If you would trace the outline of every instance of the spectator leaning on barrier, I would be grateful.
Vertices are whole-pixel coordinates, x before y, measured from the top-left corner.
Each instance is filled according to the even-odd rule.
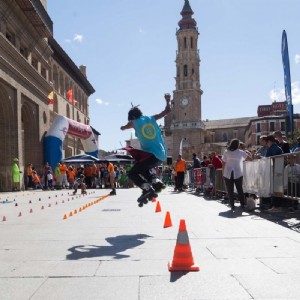
[[[260,146],[261,146],[257,151],[255,157],[256,158],[260,158],[265,157],[268,149],[267,142],[267,136],[265,135],[261,135],[259,141]]]
[[[244,208],[245,204],[244,194],[242,184],[243,186],[243,181],[242,162],[245,160],[252,160],[251,156],[244,151],[239,149],[239,145],[240,143],[238,139],[233,139],[230,143],[227,150],[226,149],[222,157],[223,167],[223,175],[225,183],[227,190],[229,201],[232,212],[235,210],[234,199],[234,185],[235,185],[238,193],[238,197],[242,209]]]
[[[280,148],[275,139],[274,135],[268,135],[267,138],[267,143],[268,149],[266,155],[266,157],[270,157],[279,155],[283,154],[283,152],[282,148]],[[272,212],[276,212],[281,210],[280,208],[282,199],[278,197],[271,197],[271,208],[267,211]],[[262,205],[264,201],[264,199],[263,198],[262,201]]]
[[[275,131],[273,134],[274,137],[277,142],[279,147],[283,150],[284,153],[290,153],[290,147],[288,142],[284,140],[282,135],[281,131]]]
[[[193,153],[192,155],[193,163],[192,167],[195,168],[199,168],[201,167],[201,163],[199,158],[198,158],[196,153]]]
[[[281,147],[277,144],[274,136],[272,135],[268,135],[266,139],[268,148],[266,153],[266,157],[270,157],[283,154],[283,151]]]
[[[292,148],[291,152],[295,153],[293,152],[299,152],[300,150],[300,136],[298,137],[297,138],[297,144]]]

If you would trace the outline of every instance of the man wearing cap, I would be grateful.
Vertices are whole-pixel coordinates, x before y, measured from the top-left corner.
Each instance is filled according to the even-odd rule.
[[[19,191],[20,189],[20,173],[22,173],[19,168],[18,163],[19,161],[16,157],[13,161],[12,170],[12,175],[13,187],[13,191]]]

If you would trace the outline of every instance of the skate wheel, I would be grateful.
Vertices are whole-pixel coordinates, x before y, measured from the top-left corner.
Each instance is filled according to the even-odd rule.
[[[139,202],[138,206],[141,207],[143,207],[143,202]]]
[[[143,204],[147,204],[148,202],[148,200],[146,198],[143,202]]]

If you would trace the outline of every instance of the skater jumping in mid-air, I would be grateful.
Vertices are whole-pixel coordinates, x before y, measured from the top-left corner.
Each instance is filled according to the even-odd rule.
[[[155,174],[151,172],[151,169],[162,164],[162,162],[166,160],[167,156],[166,148],[162,138],[161,131],[156,121],[157,120],[164,117],[171,111],[170,102],[171,94],[165,94],[164,97],[166,101],[166,107],[161,113],[151,116],[144,116],[141,110],[136,106],[132,106],[128,113],[128,123],[119,129],[124,130],[133,128],[135,129],[135,133],[140,143],[142,151],[132,148],[125,148],[137,161],[127,175],[134,183],[136,185],[142,189],[142,195],[138,198],[139,206],[143,206],[143,203],[147,203],[147,199],[157,196],[156,193],[160,192],[165,186],[156,176]]]

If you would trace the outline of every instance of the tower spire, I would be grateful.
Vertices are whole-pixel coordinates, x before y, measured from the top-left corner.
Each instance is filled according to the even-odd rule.
[[[197,22],[192,18],[192,16],[194,13],[190,5],[189,0],[185,0],[185,2],[183,8],[181,12],[182,18],[178,23],[179,27],[180,27],[179,30],[186,29],[196,29]]]

